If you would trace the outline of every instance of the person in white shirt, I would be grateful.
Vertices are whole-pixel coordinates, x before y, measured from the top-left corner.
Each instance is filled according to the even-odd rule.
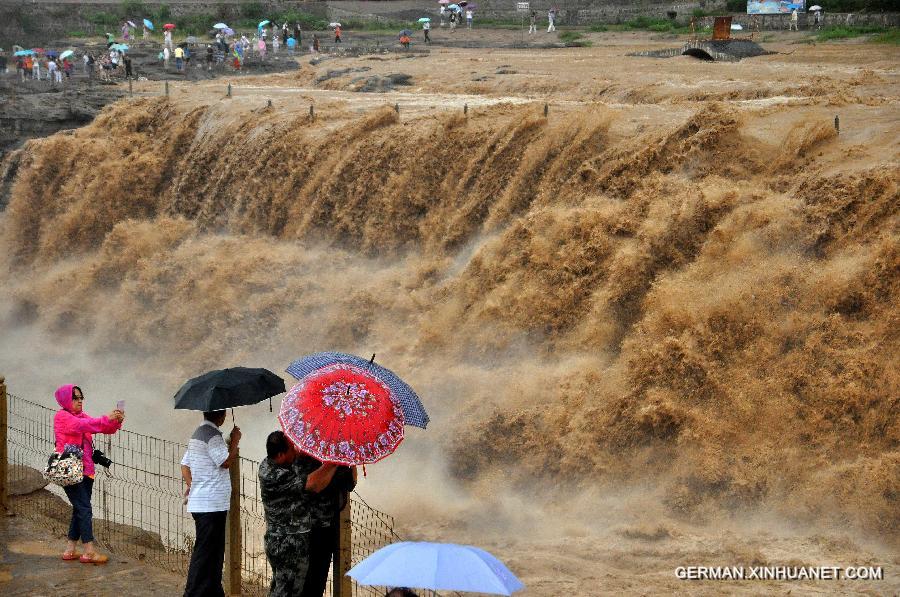
[[[219,427],[225,422],[226,412],[222,410],[203,413],[204,421],[194,432],[189,441],[187,450],[181,462],[182,475],[187,487],[186,491],[187,507],[195,522],[195,542],[188,571],[184,597],[200,597],[224,595],[222,583],[227,513],[230,505],[231,485],[228,469],[236,461],[241,432],[236,425],[230,433],[230,443],[226,445]]]
[[[798,20],[799,18],[797,9],[795,7],[791,14],[789,25],[789,31],[791,30],[798,31]]]
[[[49,60],[47,65],[48,71],[48,75],[52,83],[62,82],[61,74],[59,71],[57,63],[53,60]]]
[[[467,9],[466,12],[467,28],[470,29],[472,28],[473,16],[473,12],[471,9]]]
[[[556,31],[555,24],[556,12],[551,8],[548,12],[548,23],[549,23],[547,32],[552,32]]]

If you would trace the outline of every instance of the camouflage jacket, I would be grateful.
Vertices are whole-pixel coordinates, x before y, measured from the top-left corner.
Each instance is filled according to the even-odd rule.
[[[311,525],[316,528],[323,528],[332,526],[337,515],[343,508],[348,498],[347,494],[354,489],[355,485],[351,469],[345,466],[339,466],[328,486],[321,492],[317,494],[310,494]],[[322,464],[318,460],[306,455],[301,455],[297,461],[302,469],[308,474],[317,469]]]
[[[311,500],[316,495],[304,489],[310,471],[303,467],[299,461],[289,465],[279,465],[266,457],[260,464],[258,477],[261,497],[265,512],[267,531],[273,534],[287,534],[307,532],[311,529]]]

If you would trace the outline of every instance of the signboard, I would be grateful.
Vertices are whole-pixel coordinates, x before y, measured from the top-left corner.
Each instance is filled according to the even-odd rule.
[[[805,0],[748,0],[747,5],[747,14],[789,14],[795,9],[799,12],[804,12],[805,4]]]
[[[516,8],[517,12],[529,12],[530,10],[530,6],[529,2],[517,2],[516,4]]]

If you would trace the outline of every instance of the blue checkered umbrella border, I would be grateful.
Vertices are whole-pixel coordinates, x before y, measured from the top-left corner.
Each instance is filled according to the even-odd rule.
[[[320,352],[296,360],[287,367],[286,371],[298,380],[323,367],[336,363],[351,364],[367,371],[383,382],[398,399],[404,414],[405,424],[425,429],[430,419],[417,395],[412,388],[391,371],[364,358],[349,354],[334,352]]]

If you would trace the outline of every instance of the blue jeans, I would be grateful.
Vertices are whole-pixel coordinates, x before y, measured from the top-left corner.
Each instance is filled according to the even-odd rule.
[[[64,487],[64,491],[73,507],[73,511],[67,538],[73,541],[80,539],[84,543],[92,542],[94,538],[92,530],[92,515],[91,496],[94,479],[85,476],[82,481],[74,485]]]

